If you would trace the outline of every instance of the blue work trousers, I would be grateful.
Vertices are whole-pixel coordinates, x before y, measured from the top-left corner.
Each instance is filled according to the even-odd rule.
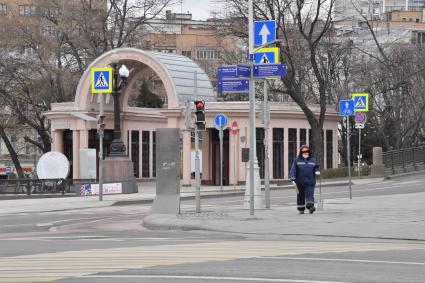
[[[314,207],[314,193],[315,185],[303,185],[297,184],[299,192],[297,196],[297,209],[300,211],[304,211],[306,207],[308,209]]]

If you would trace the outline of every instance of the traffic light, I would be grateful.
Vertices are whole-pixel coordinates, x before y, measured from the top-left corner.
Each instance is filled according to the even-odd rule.
[[[195,124],[198,131],[204,131],[206,127],[205,114],[205,101],[194,101],[195,107]]]

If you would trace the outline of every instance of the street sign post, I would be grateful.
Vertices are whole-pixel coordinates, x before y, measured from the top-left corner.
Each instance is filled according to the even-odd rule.
[[[354,101],[352,100],[341,100],[339,106],[340,116],[354,116]]]
[[[286,75],[286,66],[283,64],[269,64],[265,65],[255,65],[254,68],[254,77],[257,78],[266,78],[281,77]]]
[[[277,47],[270,47],[268,48],[261,48],[255,52],[254,57],[254,64],[275,64],[279,63],[279,48]]]
[[[220,147],[220,186],[222,192],[223,190],[223,131],[227,124],[227,122],[228,120],[226,115],[220,113],[215,116],[214,121],[215,126],[217,127],[219,131]]]
[[[268,43],[276,40],[276,21],[274,20],[269,20],[267,21],[254,21],[254,45],[257,46],[264,45]]]
[[[249,92],[249,80],[247,79],[244,79],[240,80],[226,80],[218,81],[217,84],[217,88],[219,93],[244,93]]]
[[[367,93],[355,93],[351,95],[354,102],[354,108],[355,112],[368,112],[369,106],[369,94]]]
[[[358,153],[358,174],[359,178],[361,174],[361,166],[360,168],[362,156],[361,151],[361,130],[364,129],[367,118],[366,114],[362,112],[357,112],[355,115],[355,119],[356,125],[355,123],[355,128],[359,130],[359,134]]]
[[[104,93],[105,94],[112,93],[112,85],[113,87],[112,78],[112,68],[108,67],[103,67],[105,68],[93,68],[92,67],[91,72],[92,94],[100,94]]]

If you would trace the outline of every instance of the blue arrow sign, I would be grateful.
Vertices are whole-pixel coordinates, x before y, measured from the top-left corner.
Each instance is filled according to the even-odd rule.
[[[240,77],[249,77],[250,75],[250,67],[246,65],[231,65],[227,66],[224,66],[218,67],[217,74],[219,80],[224,79],[234,79]]]
[[[257,46],[264,45],[272,41],[276,40],[276,21],[274,20],[270,20],[268,21],[254,21],[254,45]]]
[[[340,116],[353,116],[355,115],[354,110],[354,101],[352,100],[341,100],[339,106]]]
[[[217,82],[217,88],[219,93],[225,93],[248,92],[249,90],[249,80],[245,79],[241,79],[243,80],[221,80]]]
[[[214,119],[214,124],[218,127],[225,127],[227,124],[227,120],[228,122],[227,116],[224,114],[220,114],[222,113],[218,114],[217,114]]]
[[[286,66],[283,64],[271,64],[265,65],[259,64],[261,65],[255,65],[253,70],[254,72],[254,77],[259,78],[281,77],[286,75]]]

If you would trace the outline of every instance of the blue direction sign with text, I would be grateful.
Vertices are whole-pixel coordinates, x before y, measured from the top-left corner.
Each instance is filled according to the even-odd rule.
[[[281,77],[286,75],[286,66],[283,64],[261,64],[259,65],[255,65],[253,70],[255,79],[256,78],[264,78]]]
[[[243,80],[221,80],[217,82],[218,93],[222,93],[243,92],[248,92],[249,90],[249,80],[245,79],[241,79]]]
[[[250,71],[249,66],[245,65],[230,65],[228,66],[224,66],[218,67],[217,75],[220,80],[223,79],[234,79],[240,77],[249,77],[250,75]]]
[[[339,106],[340,115],[343,116],[353,116],[355,115],[354,108],[354,101],[352,100],[341,100]]]
[[[271,20],[267,21],[254,21],[254,45],[258,46],[263,45],[264,45],[275,40],[276,40],[276,21],[274,20]]]
[[[218,114],[217,114],[214,119],[214,124],[218,127],[225,127],[227,124],[227,120],[228,122],[227,116],[224,114],[220,114],[222,113]]]

